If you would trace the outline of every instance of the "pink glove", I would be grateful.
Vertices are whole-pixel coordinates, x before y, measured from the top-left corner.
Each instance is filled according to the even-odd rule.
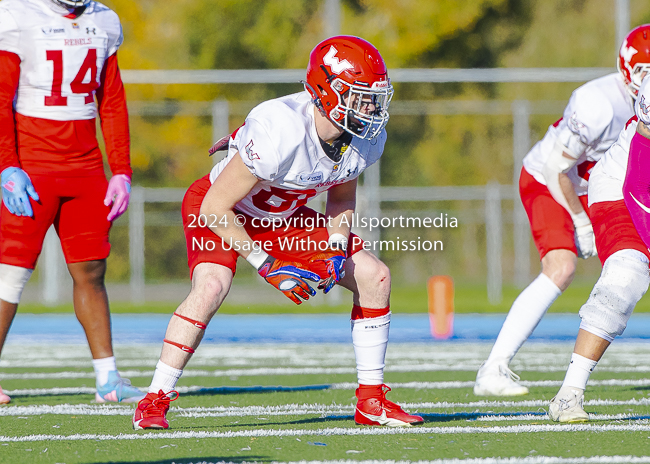
[[[107,217],[107,221],[112,221],[124,213],[128,207],[131,189],[131,180],[129,176],[123,174],[119,174],[112,177],[109,183],[104,203],[107,206],[114,205]]]

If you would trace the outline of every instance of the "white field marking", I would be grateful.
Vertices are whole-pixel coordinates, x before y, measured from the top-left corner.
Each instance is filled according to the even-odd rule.
[[[513,458],[479,458],[457,459],[444,459],[428,461],[420,460],[415,464],[646,464],[650,463],[650,457],[644,456],[639,457],[633,456],[595,456],[575,458],[566,458],[546,456],[534,456],[536,457]],[[298,461],[280,462],[274,461],[275,464],[412,464],[414,461],[374,460],[347,460],[309,461]],[[238,464],[234,462],[219,461],[219,462],[198,461],[193,464]]]
[[[195,418],[206,417],[222,417],[255,416],[312,415],[317,414],[324,415],[341,414],[351,418],[354,411],[354,405],[336,404],[286,404],[270,406],[247,406],[243,407],[233,406],[198,407],[171,407],[170,411],[178,416]],[[0,416],[55,415],[87,415],[94,416],[131,415],[134,409],[134,405],[90,405],[82,404],[78,405],[62,404],[60,405],[7,406],[0,407]],[[481,421],[510,421],[547,420],[547,415],[540,413],[511,413],[485,412],[474,411],[466,412],[435,413],[430,415],[437,417],[443,417]],[[635,414],[590,414],[591,420],[650,420],[650,416]],[[597,400],[606,405],[632,406],[647,405],[636,400],[626,401],[611,401]],[[424,409],[443,409],[438,405],[431,407],[426,403],[412,403],[404,405],[425,415]],[[450,403],[456,408],[467,407],[466,403]],[[486,406],[492,409],[495,405],[491,404]]]
[[[559,425],[555,424],[541,425],[532,424],[524,425],[481,427],[418,427],[372,428],[363,427],[355,428],[343,428],[337,427],[321,429],[259,429],[219,432],[194,431],[186,432],[131,433],[114,435],[98,434],[46,435],[12,436],[0,436],[0,442],[80,441],[91,440],[107,441],[112,440],[154,440],[255,437],[271,437],[330,436],[404,435],[444,435],[467,434],[505,434],[565,432],[650,432],[650,425],[632,424],[575,424]]]
[[[428,461],[420,460],[415,464],[646,464],[650,463],[650,457],[644,456],[640,457],[632,456],[595,456],[575,458],[567,458],[544,456],[534,456],[536,457],[514,458],[480,458],[458,459],[444,459]],[[274,461],[275,464],[412,464],[414,461],[374,460],[347,460],[309,461],[296,461],[282,462]],[[238,464],[234,462],[218,461],[220,462],[197,461],[196,463],[187,463],[190,464]]]
[[[79,405],[62,404],[51,406],[47,405],[27,406],[9,406],[0,408],[0,416],[19,416],[52,415],[77,415],[100,416],[106,416],[121,415],[128,416],[133,415],[134,407],[129,407],[118,405]]]
[[[354,352],[349,344],[270,344],[234,343],[230,344],[203,344],[193,356],[190,366],[212,366],[249,368],[270,366],[289,367],[354,367]],[[493,345],[491,341],[471,343],[439,342],[408,344],[389,344],[386,361],[389,371],[401,372],[400,366],[422,365],[426,363],[445,371],[460,370],[475,371],[487,357]],[[35,367],[74,368],[91,366],[88,347],[84,345],[35,344],[26,345],[7,343],[3,350],[0,368],[23,367]],[[524,345],[509,367],[517,371],[564,372],[569,362],[573,343],[567,342],[544,343],[533,341]],[[646,357],[650,351],[650,342],[617,340],[610,348],[598,367],[599,371],[641,372],[650,371],[650,367],[637,366],[639,358]],[[117,345],[115,349],[118,367],[148,367],[153,370],[160,353],[161,344]]]
[[[352,367],[334,368],[311,367],[297,368],[292,367],[288,368],[280,367],[276,368],[226,369],[205,370],[187,369],[183,371],[183,378],[206,377],[245,377],[289,375],[336,375],[357,374],[356,368]],[[60,372],[37,373],[29,372],[16,373],[8,372],[0,372],[0,380],[34,380],[57,379],[86,379],[95,377],[94,372],[64,371]],[[470,388],[474,385],[473,381],[450,381],[446,382],[408,382],[394,385],[399,385],[403,388],[424,388],[435,389]],[[426,372],[449,371],[442,366],[429,364],[421,365],[402,365],[390,369],[386,367],[386,372]],[[592,381],[589,385],[630,386],[650,385],[650,379],[624,380],[613,379],[605,381]],[[149,378],[153,376],[153,369],[151,370],[119,370],[122,376],[128,378]],[[621,373],[630,372],[650,372],[650,365],[627,368],[617,368],[603,369],[597,368],[601,371]],[[560,386],[562,381],[521,381],[522,385],[535,387],[544,386]],[[331,387],[337,389],[356,388],[356,384],[342,382],[341,387]]]
[[[65,395],[88,394],[92,394],[96,393],[96,388],[88,387],[62,387],[58,388],[25,389],[5,390],[3,391],[10,396],[48,396]]]
[[[49,396],[64,395],[87,394],[94,394],[96,390],[91,387],[62,387],[58,388],[21,389],[7,390],[3,391],[10,396]],[[474,382],[471,381],[467,382],[421,382],[391,383],[391,387],[398,389],[414,389],[418,390],[425,389],[442,389],[469,388],[473,387]],[[600,386],[646,386],[650,385],[650,379],[625,380],[613,379],[608,380],[593,380],[588,384],[593,387]],[[187,387],[178,387],[177,391],[182,394],[187,393],[194,393],[203,390],[226,388],[236,389],[236,386],[226,387],[214,387],[191,386]],[[354,390],[359,386],[355,383],[334,383],[336,384],[323,385],[323,390],[329,389],[334,390]],[[521,383],[527,386],[537,387],[540,386],[560,386],[562,381],[530,381],[526,382],[522,381]],[[255,387],[241,387],[242,392],[248,391]],[[295,387],[295,389],[300,391],[300,386]],[[305,386],[305,390],[309,390],[309,386]],[[273,390],[272,386],[267,389]],[[220,394],[215,391],[215,395]]]
[[[416,382],[394,383],[389,384],[393,388],[420,389],[444,389],[473,388],[475,381],[447,381],[445,382]],[[598,380],[589,380],[589,386],[650,386],[650,377],[643,379],[620,379]],[[531,387],[550,387],[561,386],[562,381],[543,380],[541,381],[518,381],[520,384]],[[356,389],[358,385],[355,383],[336,383],[330,385],[330,389],[337,390],[341,389],[345,390],[350,389]]]

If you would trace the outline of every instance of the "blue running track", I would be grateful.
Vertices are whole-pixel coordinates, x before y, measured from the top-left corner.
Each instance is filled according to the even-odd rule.
[[[223,315],[217,314],[207,328],[204,343],[254,342],[259,343],[347,343],[351,342],[349,316],[344,314],[298,315]],[[41,315],[19,314],[15,319],[7,339],[7,343],[87,343],[80,325],[72,314],[47,314]],[[170,315],[152,314],[119,314],[112,316],[114,341],[120,344],[143,343],[162,343]],[[453,341],[494,341],[505,318],[504,314],[488,315],[462,314],[455,317]],[[390,342],[435,342],[431,335],[428,315],[410,314],[392,314]],[[531,340],[556,341],[567,341],[575,339],[580,321],[578,314],[549,314],[542,321],[532,335]],[[623,338],[650,340],[650,314],[638,314],[632,316]]]

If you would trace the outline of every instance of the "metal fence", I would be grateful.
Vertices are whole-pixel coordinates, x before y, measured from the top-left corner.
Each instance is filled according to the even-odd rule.
[[[486,229],[486,253],[488,298],[491,303],[501,302],[503,281],[502,254],[505,224],[512,223],[512,231],[514,254],[513,266],[515,283],[519,286],[527,285],[530,277],[530,250],[531,242],[527,217],[519,200],[517,183],[523,157],[531,146],[529,116],[539,114],[560,114],[565,102],[551,101],[445,101],[427,102],[395,102],[392,114],[399,115],[425,114],[430,115],[472,114],[483,115],[511,115],[513,123],[512,135],[514,168],[512,185],[491,184],[479,186],[413,187],[388,187],[380,185],[379,164],[374,165],[364,173],[364,183],[359,188],[359,208],[367,217],[382,217],[382,207],[386,208],[392,202],[421,202],[466,200],[483,201],[485,205],[484,221]],[[135,303],[144,303],[146,286],[145,273],[145,226],[147,222],[145,203],[177,203],[179,208],[185,189],[163,188],[145,188],[134,185],[128,212],[130,284],[130,300]],[[230,103],[222,100],[211,102],[184,102],[179,105],[156,103],[130,102],[130,112],[136,115],[168,115],[177,114],[212,115],[214,140],[228,132],[228,120],[231,113],[245,114],[254,106],[253,102]],[[50,233],[46,239],[40,265],[42,269],[41,278],[42,299],[45,304],[58,304],[61,300],[61,276],[65,271],[61,253],[54,250],[60,246],[54,233]],[[515,201],[512,218],[504,217],[502,203],[506,200]]]

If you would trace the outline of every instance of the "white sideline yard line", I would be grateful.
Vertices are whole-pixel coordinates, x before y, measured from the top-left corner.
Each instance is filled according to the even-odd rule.
[[[271,368],[265,367],[212,370],[188,369],[184,371],[184,377],[210,377],[231,376],[235,377],[246,376],[269,375],[346,374],[356,373],[355,367],[351,365],[344,367],[315,367],[311,368],[301,367],[283,367]],[[477,372],[481,361],[469,363],[459,363],[452,366],[442,363],[427,363],[392,365],[387,365],[384,372],[397,372],[401,373],[414,372]],[[73,372],[45,373],[30,373],[20,374],[5,372],[0,372],[0,377],[7,378],[31,378],[35,379],[46,378],[84,378],[93,376],[92,372]],[[2,361],[0,368],[49,368],[66,367],[89,368],[91,363],[87,362],[72,365],[65,363],[59,364],[55,362],[46,365],[27,363]],[[624,373],[650,373],[650,366],[616,366],[603,364],[597,367],[597,372]],[[565,372],[567,368],[563,365],[547,366],[531,366],[525,365],[511,366],[518,372],[539,372],[544,373]],[[150,368],[145,369],[131,370],[119,369],[123,373],[127,373],[131,377],[140,377],[152,375],[157,360],[150,362]],[[128,364],[142,368],[143,363],[123,363],[118,361],[118,367]],[[218,361],[203,364],[209,366],[219,365]],[[46,377],[50,375],[61,375],[62,373],[69,377]]]
[[[210,417],[271,416],[329,414],[342,414],[351,417],[354,411],[354,405],[331,404],[327,405],[319,404],[287,404],[272,406],[251,406],[239,407],[235,406],[195,407],[184,408],[180,407],[170,407],[170,412],[180,417],[189,417],[193,418]],[[9,406],[0,407],[0,416],[76,415],[101,416],[131,416],[134,410],[134,405],[82,405],[61,404],[57,405]],[[441,409],[427,407],[421,403],[414,403],[405,405],[432,419],[441,418],[451,418],[492,422],[503,421],[513,421],[544,420],[548,417],[543,413],[478,412],[425,413],[422,409]],[[628,414],[590,414],[591,420],[650,420],[650,415]],[[610,401],[607,405],[632,406],[639,405],[639,401]],[[455,407],[466,407],[464,403],[456,403]],[[487,408],[494,408],[491,403]]]
[[[646,456],[595,456],[575,458],[565,458],[549,456],[535,456],[537,457],[513,458],[479,458],[457,459],[421,460],[417,461],[389,460],[350,460],[304,461],[293,461],[285,462],[273,461],[273,464],[646,464],[650,463],[650,457]],[[190,462],[186,464],[236,464],[247,461],[230,462],[222,461],[217,462],[203,461],[198,461],[195,463]]]
[[[63,395],[86,394],[95,394],[95,389],[91,387],[57,387],[53,388],[25,389],[4,390],[9,396],[46,396]],[[398,389],[445,389],[470,388],[474,386],[474,381],[450,381],[448,382],[419,382],[391,383],[391,387]],[[590,387],[601,386],[650,386],[650,379],[625,380],[613,379],[608,380],[594,380],[589,383]],[[334,390],[353,390],[357,388],[357,383],[333,383],[335,384],[323,385],[323,390],[329,389]],[[522,381],[521,384],[532,387],[541,387],[560,386],[562,381],[530,381],[526,382]],[[177,387],[178,393],[191,393],[212,388],[217,389],[221,387],[211,387],[194,386],[190,387]],[[243,391],[252,387],[241,387]],[[238,387],[228,387],[234,390]],[[220,393],[214,392],[215,395]],[[6,378],[1,376],[2,379]]]
[[[183,372],[183,377],[234,377],[274,375],[322,375],[345,374],[356,374],[356,367],[335,367],[331,368],[317,367],[288,367],[266,368],[201,370],[197,369],[188,369]],[[458,365],[452,367],[441,364],[425,363],[427,364],[408,364],[386,367],[385,372],[397,372],[401,373],[416,372],[459,372],[466,371],[475,372],[477,369],[475,365],[468,366]],[[0,378],[5,379],[65,379],[88,378],[95,377],[93,372],[64,371],[60,372],[40,373],[22,373],[0,372]],[[650,372],[650,366],[610,367],[598,366],[598,372],[624,373],[645,373]],[[131,378],[152,376],[154,367],[146,370],[120,370],[122,375]],[[523,369],[526,372],[566,372],[566,367],[539,367]]]
[[[95,440],[102,441],[125,440],[148,440],[193,439],[255,437],[255,438],[270,437],[332,436],[404,435],[446,435],[469,434],[507,434],[565,432],[650,432],[650,425],[626,424],[597,425],[585,424],[574,424],[572,425],[522,425],[498,427],[410,427],[388,428],[342,428],[338,427],[322,429],[303,430],[287,429],[258,429],[222,432],[210,432],[202,431],[180,432],[137,433],[113,435],[103,434],[43,435],[15,436],[0,436],[0,443],[20,442],[63,441],[80,441]]]
[[[544,407],[548,405],[548,400],[523,400],[519,401],[481,400],[466,403],[440,402],[401,403],[402,407],[415,408],[425,408],[429,409],[452,408],[493,407]],[[59,387],[61,388],[38,389],[26,389],[4,390],[7,395],[16,397],[27,396],[44,396],[90,394],[94,394],[96,390],[91,387]],[[650,398],[633,399],[629,400],[607,400],[593,399],[585,401],[584,404],[590,406],[608,406],[631,405],[645,406],[650,405]],[[182,394],[186,394],[203,390],[210,390],[210,387],[203,387],[193,386],[191,387],[178,387],[177,391]],[[344,385],[346,389],[356,389],[356,384],[333,384],[338,386]],[[392,384],[396,388],[408,388],[401,384]],[[248,391],[252,387],[242,387],[242,391]],[[0,410],[8,408],[14,406],[0,406]],[[232,391],[226,394],[231,394],[236,391],[236,387],[232,387]],[[201,408],[201,410],[215,410],[212,408]],[[630,385],[621,381],[618,385]],[[611,386],[610,381],[602,381]],[[214,393],[216,397],[220,393]],[[268,391],[272,391],[272,386]],[[310,389],[306,386],[305,390]],[[419,386],[416,388],[425,388]]]
[[[646,464],[650,463],[650,457],[646,456],[594,456],[574,458],[565,458],[549,456],[534,456],[536,457],[514,458],[479,458],[457,459],[421,460],[417,461],[389,460],[351,460],[301,461],[291,461],[285,462],[273,461],[273,464]],[[245,461],[220,461],[216,462],[206,461],[198,461],[195,463],[189,462],[186,464],[238,464]]]
[[[211,369],[218,365],[221,369],[241,369],[266,368],[270,366],[289,368],[348,368],[350,373],[355,365],[352,347],[347,344],[266,344],[234,343],[230,344],[203,344],[192,359],[191,370]],[[386,358],[387,372],[422,372],[430,369],[449,372],[466,371],[475,372],[488,355],[493,343],[486,341],[466,343],[390,343]],[[54,368],[58,370],[90,370],[90,354],[87,345],[65,345],[57,343],[45,343],[25,345],[8,343],[3,350],[0,368]],[[514,371],[543,372],[564,372],[569,360],[573,344],[569,342],[542,342],[534,341],[524,345],[510,366]],[[650,349],[650,343],[621,340],[611,346],[597,369],[601,372],[650,372],[650,366],[644,365],[638,366],[636,360],[645,357]],[[160,354],[160,343],[142,345],[130,344],[119,344],[115,347],[118,367],[125,370],[152,371]]]
[[[281,368],[229,369],[205,370],[186,369],[183,373],[183,378],[208,377],[216,378],[227,377],[242,377],[296,375],[316,375],[357,374],[356,368],[352,367],[334,368]],[[94,378],[94,372],[63,371],[46,373],[28,372],[19,373],[5,372],[0,372],[0,380],[37,380],[60,379],[83,379]],[[450,381],[448,382],[414,382],[406,383],[402,385],[414,385],[414,388],[465,388],[473,386],[474,381]],[[399,366],[399,368],[386,369],[386,372],[431,372],[450,371],[437,365],[427,364],[428,365]],[[149,370],[119,370],[122,376],[128,378],[142,378],[152,377],[154,369]],[[599,372],[626,373],[639,372],[650,372],[650,366],[644,369],[638,368],[622,368],[598,369]],[[555,386],[560,385],[561,381],[520,381],[525,386]],[[626,380],[637,385],[650,385],[650,379]],[[624,380],[613,379],[605,381],[595,381],[590,384],[596,386],[596,382],[612,382],[600,385],[616,385]],[[539,370],[527,370],[527,372],[551,372]],[[468,369],[458,369],[462,371]]]

